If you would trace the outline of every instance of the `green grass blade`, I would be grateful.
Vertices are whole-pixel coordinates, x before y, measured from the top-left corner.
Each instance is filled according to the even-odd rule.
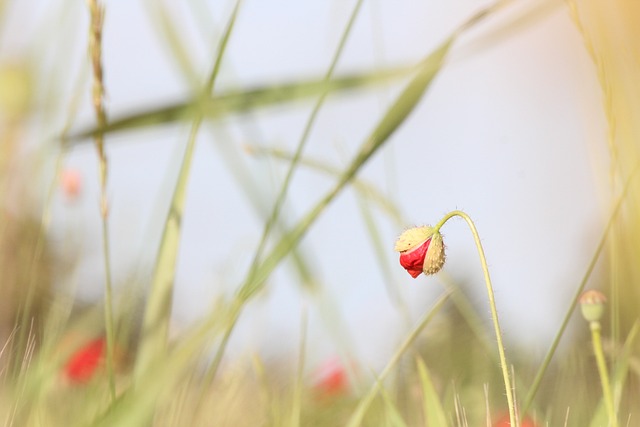
[[[450,424],[448,420],[439,397],[431,380],[430,374],[422,358],[418,356],[416,359],[416,363],[422,388],[424,418],[427,426],[433,426],[444,427]]]
[[[216,148],[223,161],[222,162],[238,185],[242,188],[243,193],[257,215],[260,219],[267,221],[270,211],[267,198],[264,191],[260,186],[258,179],[245,162],[234,145],[232,136],[218,128],[216,132],[217,137],[211,138],[212,145]],[[297,282],[306,290],[313,292],[318,290],[318,285],[317,277],[311,266],[311,261],[302,248],[295,248],[291,255],[291,260],[298,278]],[[274,229],[279,237],[286,234],[290,227],[286,219],[290,216],[285,213],[279,217],[274,225]],[[224,141],[224,143],[215,143],[218,141]]]
[[[411,81],[389,109],[371,135],[362,146],[349,166],[343,173],[334,187],[296,226],[293,230],[283,237],[267,257],[240,288],[237,293],[238,311],[239,317],[243,304],[247,301],[261,289],[265,280],[283,259],[295,247],[306,232],[324,210],[342,190],[354,177],[359,170],[382,145],[388,138],[404,121],[415,107],[441,68],[453,40],[450,38],[424,60],[417,74]],[[226,338],[219,348],[212,365],[216,369],[211,369],[207,376],[212,378],[216,373],[217,364],[225,350]],[[229,324],[229,328],[225,335],[227,339],[235,325],[234,321]]]
[[[266,221],[269,214],[269,208],[264,197],[264,193],[237,152],[237,144],[229,143],[234,138],[227,132],[223,132],[220,126],[214,129],[222,136],[210,139],[223,159],[223,163],[236,181],[242,188],[243,192],[256,212]],[[170,51],[175,61],[178,65],[187,84],[192,88],[196,84],[197,74],[190,59],[186,54],[187,46],[171,17],[163,5],[152,2],[145,2],[154,17],[154,21],[161,32],[161,36],[165,38]],[[309,262],[300,250],[296,248],[291,255],[293,263],[300,280],[298,282],[307,289],[313,291],[317,290],[317,285]],[[275,228],[280,234],[288,228],[283,218],[277,218]],[[209,22],[207,26],[203,23],[204,28],[210,29],[214,23]],[[202,13],[198,13],[194,18],[199,19],[204,17]],[[225,143],[214,143],[218,141],[225,141]],[[195,7],[195,2],[189,4]]]
[[[352,179],[360,169],[384,143],[395,130],[400,126],[413,110],[442,66],[453,39],[449,39],[424,60],[417,74],[404,89],[365,142],[350,164],[342,174],[332,190],[302,219],[290,233],[282,238],[258,269],[252,279],[244,284],[239,292],[239,296],[243,301],[249,298],[260,289],[264,281],[281,261],[297,244],[309,228],[323,211]]]
[[[307,122],[305,129],[298,145],[298,148],[276,200],[271,214],[267,220],[264,230],[248,275],[247,283],[251,283],[258,267],[262,251],[266,243],[272,227],[278,221],[280,210],[290,183],[293,173],[297,166],[297,161],[306,142],[316,117],[328,93],[327,88],[320,96]],[[215,377],[216,373],[230,337],[236,324],[237,316],[233,321],[229,324],[228,328],[209,368],[205,374],[204,381],[205,386],[209,385]],[[361,5],[361,1],[358,1],[345,30],[331,64],[324,80],[325,85],[330,83],[332,75]],[[240,304],[238,307],[237,317],[241,312],[242,308]]]
[[[637,320],[634,324],[626,339],[620,358],[612,379],[613,383],[613,389],[616,410],[619,408],[625,383],[627,378],[637,336],[640,331],[640,321]]]
[[[394,427],[408,427],[396,405],[393,401],[388,391],[384,387],[380,386],[380,393],[384,402],[386,411],[387,421],[387,425]]]
[[[164,354],[167,343],[172,304],[173,286],[175,278],[177,257],[178,253],[181,233],[181,222],[186,199],[186,190],[198,131],[203,117],[197,117],[192,126],[165,225],[157,259],[153,278],[143,320],[142,341],[136,362],[135,371],[136,378],[146,371],[159,354]],[[227,28],[221,42],[213,69],[205,85],[203,92],[208,95],[212,89],[236,18],[240,2],[238,1],[229,21]]]
[[[406,66],[377,71],[373,71],[348,75],[333,79],[328,83],[324,79],[306,80],[298,82],[263,86],[244,90],[234,90],[203,98],[199,97],[132,114],[112,120],[104,127],[93,127],[73,133],[64,139],[68,146],[87,143],[87,138],[100,134],[105,134],[166,124],[193,119],[200,115],[207,119],[214,119],[234,114],[245,113],[259,109],[307,99],[311,97],[318,96],[326,91],[331,92],[341,92],[375,86],[407,75],[415,70],[416,66]]]
[[[390,303],[396,308],[408,327],[411,323],[411,316],[410,311],[400,292],[397,288],[397,282],[394,278],[394,274],[389,261],[388,252],[388,246],[386,245],[379,228],[368,204],[365,198],[367,195],[361,193],[358,197],[358,203],[363,222],[369,239],[376,258],[376,263],[381,273]]]
[[[275,406],[275,399],[273,395],[273,389],[269,382],[266,371],[267,369],[264,364],[264,363],[258,354],[253,354],[252,361],[253,370],[257,378],[258,386],[258,394],[260,395],[255,397],[262,402],[261,407],[266,409],[266,413],[267,425],[277,425],[275,422],[275,414],[273,409]]]
[[[619,212],[634,179],[638,171],[640,171],[640,165],[636,165],[626,182],[622,193],[618,198],[611,211],[609,218],[599,242],[582,279],[576,290],[560,327],[555,336],[550,348],[537,372],[532,384],[522,406],[522,413],[526,414],[532,403],[539,388],[542,379],[559,344],[561,338],[577,305],[578,300],[584,289],[593,271],[603,249],[610,231],[616,221]]]
[[[388,138],[405,120],[416,105],[440,69],[453,40],[449,39],[425,59],[417,74],[410,82],[390,108],[356,155],[354,159],[330,192],[322,199],[316,205],[296,226],[293,230],[283,237],[257,269],[239,289],[236,297],[237,317],[239,316],[245,303],[260,290],[265,280],[284,258],[297,244],[309,228],[324,210],[341,191],[354,177],[359,170],[382,145]],[[222,345],[218,349],[212,367],[207,374],[207,378],[213,378],[229,337],[236,322],[236,317],[229,325]]]
[[[281,209],[289,189],[294,173],[298,166],[303,151],[306,146],[317,117],[330,91],[325,90],[318,98],[308,118],[294,154],[272,209],[271,214],[265,224],[262,235],[254,256],[249,274],[249,278],[253,275],[258,267],[272,228],[279,218]],[[325,82],[330,83],[337,65],[362,5],[362,0],[357,0],[348,22],[344,30],[337,48],[325,77]]]
[[[189,55],[190,48],[184,38],[185,32],[175,23],[172,15],[165,4],[161,2],[149,1],[144,2],[148,11],[152,22],[162,34],[167,46],[173,57],[174,61],[182,76],[191,89],[197,92],[200,88],[200,79],[194,67],[192,66],[193,62]]]
[[[534,2],[521,3],[520,7],[514,7],[510,13],[509,18],[499,23],[494,23],[491,28],[460,46],[459,52],[462,57],[466,57],[482,53],[487,50],[494,48],[501,43],[511,40],[521,33],[525,30],[540,24],[540,22],[557,12],[559,8],[565,6],[563,3],[556,0],[539,0]],[[507,0],[496,6],[499,8],[504,6],[512,0]]]
[[[14,344],[14,355],[23,355],[27,338],[28,322],[36,296],[39,269],[36,267],[44,255],[45,243],[45,237],[49,231],[52,218],[52,205],[59,182],[59,175],[62,169],[64,152],[61,148],[55,156],[54,170],[47,189],[41,214],[37,241],[35,245],[27,278],[26,291],[24,301],[19,308],[19,320],[17,324],[17,344]],[[88,75],[88,65],[82,66],[81,78],[75,83],[62,130],[62,136],[67,134],[77,116]],[[18,372],[17,368],[19,361],[14,359],[14,369]]]
[[[347,423],[347,427],[356,427],[360,425],[368,409],[382,386],[382,382],[396,366],[401,357],[413,343],[419,334],[438,312],[443,306],[450,294],[445,293],[437,300],[431,308],[427,311],[397,350],[380,374],[377,381],[373,384],[369,390],[360,400],[354,412]]]
[[[216,308],[217,316],[206,321],[186,335],[181,342],[177,343],[173,350],[162,354],[151,362],[148,369],[141,373],[137,379],[135,387],[131,387],[118,398],[117,402],[94,421],[93,426],[105,427],[109,426],[118,427],[139,427],[149,420],[160,397],[171,398],[170,392],[202,353],[210,341],[224,326],[228,315],[227,308],[219,304]]]
[[[613,384],[613,391],[616,409],[616,413],[618,413],[623,390],[629,372],[630,362],[638,332],[640,331],[640,323],[636,321],[626,340],[612,380]],[[590,423],[590,427],[597,427],[607,425],[609,419],[603,398],[601,399],[594,415]]]
[[[140,350],[136,359],[136,377],[146,370],[158,354],[163,354],[166,348],[172,304],[173,287],[176,270],[176,262],[179,249],[182,216],[186,198],[186,190],[195,143],[200,121],[196,121],[192,127],[183,158],[181,168],[165,223],[162,237],[155,265],[153,277],[143,320],[142,339]]]
[[[291,427],[297,427],[301,425],[301,413],[304,379],[304,371],[306,355],[308,321],[308,313],[306,307],[302,311],[300,326],[300,340],[298,360],[291,406]]]
[[[358,178],[354,178],[351,183],[356,190],[365,197],[372,202],[393,221],[400,226],[405,226],[408,222],[404,217],[401,211],[396,204],[381,192],[371,183]],[[293,155],[288,151],[276,148],[253,146],[246,147],[249,153],[258,156],[269,156],[286,161],[291,161]],[[337,177],[341,175],[341,169],[316,159],[311,159],[303,157],[300,161],[300,164],[313,170]]]
[[[359,203],[364,222],[372,242],[385,283],[390,300],[403,316],[408,320],[408,311],[400,293],[393,286],[391,269],[385,255],[387,246],[383,244],[380,232],[376,224],[375,219],[369,208],[369,201],[374,203],[395,222],[402,226],[407,223],[397,206],[383,194],[373,185],[354,177],[352,184],[359,194]],[[330,175],[339,177],[341,172],[339,169],[317,160],[305,158],[301,158],[299,164]],[[277,159],[289,161],[293,158],[292,154],[283,150],[266,147],[251,146],[248,151],[252,154],[272,156]]]

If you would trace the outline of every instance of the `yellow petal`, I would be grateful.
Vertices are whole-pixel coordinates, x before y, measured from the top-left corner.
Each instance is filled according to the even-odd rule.
[[[416,247],[422,243],[433,235],[433,227],[427,226],[417,227],[411,228],[405,231],[400,235],[395,244],[395,251],[400,252],[404,252],[412,249]]]
[[[445,248],[443,242],[442,235],[438,232],[431,237],[431,241],[429,247],[425,256],[425,260],[423,266],[423,274],[429,275],[437,273],[443,267],[445,260]]]

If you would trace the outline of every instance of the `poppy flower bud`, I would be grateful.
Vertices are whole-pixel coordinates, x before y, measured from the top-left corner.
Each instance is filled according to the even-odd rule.
[[[429,247],[426,253],[423,269],[424,274],[429,275],[437,273],[443,267],[445,260],[445,256],[444,245],[442,235],[437,231],[432,237]]]
[[[400,263],[414,279],[422,273],[429,275],[437,273],[443,266],[445,259],[444,245],[441,234],[432,227],[428,226],[410,228],[401,234],[395,244],[395,250],[400,253]]]
[[[599,321],[604,311],[604,304],[606,301],[605,295],[596,290],[588,290],[582,294],[579,300],[583,317],[590,322]]]

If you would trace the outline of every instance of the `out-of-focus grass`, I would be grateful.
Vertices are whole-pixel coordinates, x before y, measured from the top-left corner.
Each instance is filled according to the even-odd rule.
[[[225,93],[208,97],[198,97],[185,102],[177,103],[137,113],[131,114],[121,118],[116,118],[103,128],[97,127],[81,130],[63,139],[69,144],[86,142],[88,137],[101,133],[105,134],[193,119],[200,115],[207,119],[221,118],[234,114],[248,113],[257,109],[271,107],[284,103],[304,100],[310,97],[318,96],[327,91],[345,91],[380,84],[395,78],[406,76],[415,70],[415,66],[406,66],[393,69],[338,77],[327,83],[324,79],[288,83]]]
[[[182,219],[186,198],[186,192],[195,146],[196,138],[203,120],[203,115],[194,117],[189,136],[165,225],[156,261],[154,276],[145,310],[139,355],[136,361],[136,373],[143,374],[157,357],[165,352],[167,345],[170,319],[172,310],[173,285],[175,281],[176,268],[182,225]],[[209,96],[213,90],[228,41],[233,29],[241,1],[238,1],[220,43],[213,68],[202,90],[203,97]]]
[[[637,173],[640,162],[640,149],[638,143],[640,128],[635,118],[639,106],[638,97],[640,93],[636,78],[639,68],[640,46],[635,42],[639,37],[640,8],[636,1],[617,0],[606,7],[596,3],[573,1],[569,2],[571,14],[583,37],[587,50],[591,56],[602,90],[603,110],[607,118],[608,126],[607,143],[610,154],[610,165],[607,178],[612,199],[622,191],[629,178]],[[611,311],[610,323],[612,338],[619,343],[636,322],[640,292],[636,284],[640,272],[638,263],[633,260],[640,244],[640,229],[636,220],[640,206],[640,192],[637,181],[634,180],[622,212],[611,233],[611,242],[608,247],[611,266],[608,284],[612,304],[615,309]]]
[[[0,377],[0,417],[5,425],[75,426],[282,425],[336,426],[488,425],[507,410],[492,342],[481,325],[485,317],[442,275],[448,290],[418,322],[413,322],[392,281],[392,267],[385,263],[384,248],[373,211],[380,210],[398,227],[405,225],[401,211],[378,190],[356,176],[412,112],[444,65],[458,35],[510,4],[501,1],[468,20],[419,64],[386,70],[368,70],[346,76],[333,76],[340,48],[324,78],[217,93],[211,92],[234,21],[243,11],[236,8],[222,37],[213,70],[202,91],[183,102],[126,115],[114,111],[115,120],[95,126],[84,124],[79,131],[68,134],[75,115],[73,105],[65,126],[46,131],[56,136],[55,157],[70,145],[88,143],[92,137],[108,137],[114,133],[159,126],[179,120],[193,122],[181,171],[155,267],[156,275],[148,295],[116,295],[113,344],[116,400],[111,401],[106,370],[98,368],[87,382],[78,382],[65,373],[71,356],[105,331],[101,304],[81,310],[63,289],[51,289],[51,271],[63,263],[47,243],[52,189],[47,194],[39,221],[20,216],[29,198],[15,198],[16,187],[26,194],[30,171],[13,167],[24,142],[24,134],[34,113],[34,70],[0,63],[0,143],[0,256],[2,297],[0,304]],[[343,360],[326,372],[307,374],[307,314],[302,315],[299,352],[282,361],[263,360],[260,355],[230,361],[222,370],[217,366],[236,321],[252,299],[263,290],[273,270],[291,255],[296,259],[297,273],[311,290],[309,301],[323,308],[326,302],[309,272],[311,261],[296,245],[339,194],[349,184],[357,190],[363,216],[392,299],[404,316],[410,332],[381,372],[371,372],[356,360]],[[261,184],[239,166],[231,169],[265,223],[265,240],[273,232],[276,244],[260,246],[250,273],[230,301],[221,298],[206,317],[170,341],[167,334],[182,216],[189,216],[185,202],[190,163],[198,127],[208,121],[305,100],[317,101],[295,154],[257,147],[252,152],[277,156],[291,166],[277,202],[260,199]],[[604,108],[610,127],[608,140],[612,161],[608,178],[614,203],[610,223],[581,282],[577,280],[576,297],[586,284],[605,244],[609,242],[610,329],[605,329],[605,357],[613,361],[611,386],[620,423],[632,425],[640,415],[637,405],[639,377],[637,259],[640,228],[637,223],[640,194],[637,182],[639,126],[634,118],[640,108],[640,90],[636,83],[640,58],[637,45],[640,11],[633,1],[615,1],[605,5],[576,1],[568,7],[585,40],[603,88]],[[607,425],[596,368],[587,338],[578,340],[561,359],[554,352],[576,304],[572,304],[543,365],[512,350],[516,397],[521,421],[529,416],[539,425]],[[316,113],[327,95],[371,88],[392,80],[405,79],[404,89],[386,109],[347,167],[337,169],[301,154]],[[280,207],[297,168],[310,168],[334,176],[335,184],[297,224],[289,224]],[[180,32],[163,8],[151,6],[186,81],[196,89],[198,73],[189,60]],[[219,150],[231,162],[242,164],[235,151]],[[146,314],[141,326],[138,312],[141,304]],[[212,366],[208,356],[214,351],[219,356]],[[57,157],[55,173],[59,172],[61,157]],[[625,55],[619,55],[619,45],[623,43]],[[109,26],[108,3],[105,32]],[[358,2],[351,22],[357,18]]]

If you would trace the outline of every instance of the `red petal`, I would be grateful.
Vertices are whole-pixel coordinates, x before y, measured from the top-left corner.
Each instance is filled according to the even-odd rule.
[[[104,338],[100,338],[88,343],[88,344],[76,351],[68,361],[65,368],[66,375],[71,381],[79,383],[85,382],[91,379],[99,366],[102,360],[105,351],[106,343]]]
[[[316,373],[317,378],[314,382],[314,389],[320,398],[325,398],[333,396],[337,396],[347,392],[349,387],[348,378],[347,374],[340,360],[336,358],[332,358],[323,363],[319,370]]]
[[[317,388],[323,391],[329,395],[335,395],[339,394],[344,391],[347,387],[347,379],[346,374],[342,369],[337,369],[331,372],[330,372],[317,384]]]
[[[509,427],[511,426],[508,413],[504,415],[496,421],[493,425],[493,427]],[[521,421],[520,426],[523,427],[536,427],[536,426],[533,421],[530,417],[526,417]]]
[[[400,257],[400,263],[414,279],[422,273],[425,257],[431,241],[431,237],[424,242],[420,245],[415,248],[405,252],[401,252]]]

